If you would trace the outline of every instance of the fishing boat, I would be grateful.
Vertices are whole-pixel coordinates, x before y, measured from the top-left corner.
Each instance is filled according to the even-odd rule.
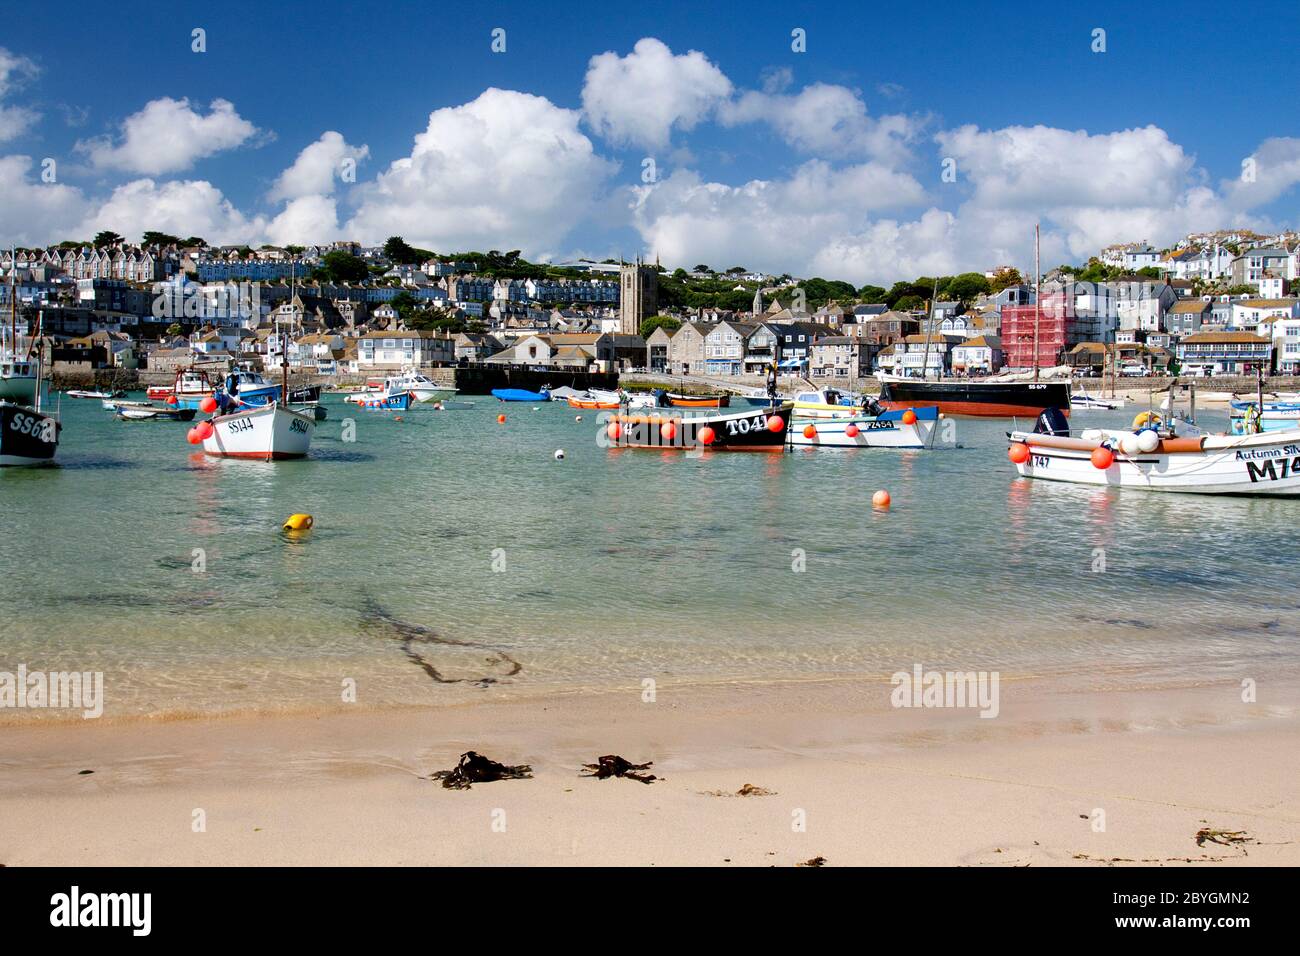
[[[570,407],[582,409],[615,409],[621,407],[622,403],[621,395],[616,392],[598,392],[593,390],[574,396],[569,396],[566,400]]]
[[[1133,422],[1133,431],[1090,429],[1073,438],[1063,417],[1050,411],[1041,415],[1033,432],[1011,431],[1008,455],[1020,476],[1055,481],[1162,492],[1259,496],[1300,496],[1300,429],[1245,435],[1211,435],[1173,417],[1166,421],[1153,412],[1144,412]]]
[[[202,442],[206,454],[211,456],[269,461],[302,458],[308,453],[317,422],[315,414],[290,407],[288,352],[288,332],[281,326],[281,381],[278,395],[261,404],[249,404],[243,400],[245,394],[239,378],[229,375],[224,385],[213,396],[217,412],[211,418],[190,430],[190,442]],[[295,274],[291,271],[291,302]],[[258,382],[242,380],[260,390]],[[232,384],[238,389],[233,393],[228,389]]]
[[[796,418],[822,418],[841,417],[852,414],[855,410],[854,403],[850,397],[836,389],[830,387],[796,392],[793,398]]]
[[[6,325],[0,325],[0,399],[22,406],[34,407],[38,399],[39,383],[38,364],[34,359],[31,346],[25,354],[20,354],[17,327],[16,273],[16,252],[11,250],[9,284],[10,322]]]
[[[199,410],[193,407],[188,408],[166,405],[160,405],[149,402],[118,401],[113,401],[113,410],[118,420],[131,421],[156,420],[175,421],[192,421]]]
[[[492,395],[502,401],[511,402],[544,402],[550,400],[550,390],[545,387],[539,391],[510,388],[490,390]]]
[[[945,414],[981,417],[1035,417],[1045,409],[1056,408],[1067,415],[1071,407],[1071,389],[1069,380],[1022,380],[1016,375],[1000,376],[979,380],[929,380],[883,375],[878,376],[881,383],[880,403],[884,408],[895,410],[933,406]]]
[[[42,371],[40,349],[32,348],[26,358],[19,359],[17,355],[17,334],[15,269],[11,267],[9,297],[11,311],[7,352],[0,352],[0,372],[7,373],[0,385],[4,386],[0,399],[0,466],[8,467],[49,465],[54,463],[62,427],[58,414],[46,413],[42,407]],[[38,316],[37,330],[33,338],[33,346],[40,338],[41,320]]]
[[[346,397],[347,401],[365,404],[377,395],[390,395],[401,392],[410,392],[413,401],[420,403],[447,400],[455,397],[459,389],[453,387],[441,386],[413,368],[404,368],[400,375],[385,378],[368,380],[364,389],[350,394]],[[319,387],[317,387],[317,400],[319,397]]]
[[[356,403],[362,408],[385,410],[406,410],[410,408],[415,398],[411,392],[391,392],[393,393],[375,394],[365,400]]]
[[[784,403],[769,409],[756,409],[717,415],[683,416],[654,412],[640,413],[624,412],[611,417],[604,431],[606,443],[611,447],[671,450],[766,451],[782,451],[786,443],[793,411],[792,403]]]
[[[937,433],[938,409],[932,407],[901,411],[884,411],[877,415],[854,415],[831,418],[795,419],[791,426],[789,441],[791,445],[799,447],[821,447],[932,448]]]
[[[103,391],[72,389],[63,393],[68,397],[75,399],[93,399],[108,400],[125,396],[125,392],[121,390]]]

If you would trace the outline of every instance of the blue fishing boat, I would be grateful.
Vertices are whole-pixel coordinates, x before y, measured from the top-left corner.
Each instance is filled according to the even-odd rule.
[[[412,393],[407,391],[372,395],[355,402],[359,407],[383,410],[408,410],[411,406],[413,399]]]
[[[541,402],[550,401],[550,390],[545,388],[540,391],[532,391],[521,389],[506,388],[508,389],[492,389],[490,394],[502,401],[517,402]]]

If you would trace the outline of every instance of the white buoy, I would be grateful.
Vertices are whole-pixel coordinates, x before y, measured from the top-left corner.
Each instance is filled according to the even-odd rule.
[[[1127,455],[1133,455],[1139,453],[1139,448],[1137,436],[1132,433],[1126,433],[1120,436],[1119,443],[1119,447],[1122,452]]]
[[[1156,431],[1147,429],[1142,431],[1137,434],[1137,446],[1142,453],[1150,453],[1155,451],[1160,443],[1160,437]]]
[[[554,454],[555,460],[564,460],[565,456],[563,449],[557,449]]]
[[[582,415],[578,415],[574,417],[576,422],[581,422],[582,420]]]

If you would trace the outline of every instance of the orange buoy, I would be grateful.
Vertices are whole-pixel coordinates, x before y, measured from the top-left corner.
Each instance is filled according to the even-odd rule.
[[[712,444],[716,438],[716,433],[712,427],[706,425],[701,428],[697,434],[698,439],[702,444],[707,446]]]
[[[875,492],[872,498],[873,506],[879,509],[888,509],[891,504],[891,496],[887,490],[882,489]]]
[[[907,409],[901,417],[903,424],[908,425],[914,425],[917,421],[917,414],[911,409]]]
[[[767,426],[768,430],[774,433],[780,433],[785,427],[785,422],[779,415],[773,415],[767,418]]]
[[[193,427],[188,430],[187,439],[190,444],[199,444],[202,440],[198,435],[196,428]]]
[[[497,417],[497,422],[503,425],[506,421],[506,414],[499,414]]]
[[[174,394],[170,395],[166,398],[166,404],[173,406],[177,405],[178,401]]]
[[[666,441],[670,441],[674,440],[677,431],[676,426],[671,420],[661,425],[660,430],[661,435]]]
[[[1031,453],[1028,445],[1022,442],[1016,442],[1011,444],[1008,450],[1008,456],[1011,462],[1018,464],[1022,464],[1030,458]]]
[[[1103,445],[1094,450],[1091,454],[1091,464],[1100,470],[1107,470],[1114,462],[1115,456],[1111,449]]]
[[[196,425],[194,429],[201,440],[205,440],[213,434],[214,426],[208,421],[204,421]]]
[[[619,421],[611,421],[606,428],[606,432],[609,438],[616,442],[620,439],[622,430]]]
[[[209,395],[203,398],[200,403],[200,410],[209,414],[216,410],[217,406],[217,402],[213,396]]]
[[[845,428],[845,436],[851,439],[855,438],[860,434],[860,430],[857,425],[851,423]]]
[[[817,434],[816,426],[810,423],[803,428],[803,436],[808,439],[813,439]]]

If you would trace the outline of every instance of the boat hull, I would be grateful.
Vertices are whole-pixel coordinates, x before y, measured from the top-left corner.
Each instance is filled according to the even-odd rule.
[[[61,425],[57,419],[29,406],[0,401],[0,466],[12,467],[48,465],[53,463],[57,449]]]
[[[1177,493],[1262,496],[1300,496],[1300,429],[1278,435],[1212,436],[1203,439],[1198,450],[1165,452],[1166,442],[1156,452],[1126,455],[1116,451],[1113,464],[1104,470],[1092,465],[1091,453],[1100,443],[1074,439],[1055,439],[1031,433],[1015,432],[1010,437],[1013,442],[1022,441],[1030,447],[1030,458],[1014,466],[1022,477],[1091,485]],[[1196,446],[1198,440],[1176,439]]]
[[[878,416],[849,416],[837,418],[795,419],[790,432],[790,444],[799,447],[913,448],[918,449],[932,447],[939,412],[933,408],[914,409],[917,419],[914,424],[905,424],[902,419],[905,412],[891,411]],[[815,433],[810,437],[804,434],[805,427],[812,425]],[[855,427],[857,433],[851,437],[846,432],[851,425]]]
[[[787,441],[793,408],[786,404],[774,409],[753,409],[727,414],[686,417],[660,413],[639,414],[625,413],[611,416],[610,421],[620,424],[619,437],[615,440],[604,430],[605,442],[611,447],[662,450],[721,451],[783,451]],[[711,444],[705,445],[699,435],[705,425],[713,430],[714,438]],[[772,415],[779,418],[782,426],[778,431],[772,431],[767,423]],[[663,435],[663,426],[671,422],[674,427],[672,437]]]
[[[1300,428],[1300,402],[1269,402],[1265,401],[1259,420],[1259,424],[1263,432],[1279,432]],[[1248,434],[1248,422],[1253,416],[1254,403],[1233,401],[1230,407],[1230,432],[1235,435]]]
[[[933,406],[945,414],[978,417],[1036,417],[1046,408],[1058,408],[1068,416],[1070,409],[1070,385],[1065,382],[942,382],[919,380],[911,381],[887,379],[883,381],[879,402],[882,407],[892,410]]]
[[[520,389],[492,389],[490,394],[502,401],[513,402],[540,402],[549,401],[550,397],[549,392],[537,392]]]
[[[277,403],[240,410],[232,414],[215,416],[212,420],[213,432],[203,443],[205,453],[217,457],[268,460],[303,458],[307,453],[316,427],[315,417],[285,408]]]
[[[35,401],[37,385],[37,380],[35,376],[25,376],[20,374],[13,376],[0,376],[0,400],[6,401],[26,406]]]
[[[700,396],[691,396],[666,393],[665,398],[668,407],[689,408],[722,408],[729,407],[730,401],[730,395]]]
[[[196,409],[177,406],[171,407],[156,407],[119,402],[114,405],[116,416],[121,420],[150,420],[191,421],[197,413]]]

